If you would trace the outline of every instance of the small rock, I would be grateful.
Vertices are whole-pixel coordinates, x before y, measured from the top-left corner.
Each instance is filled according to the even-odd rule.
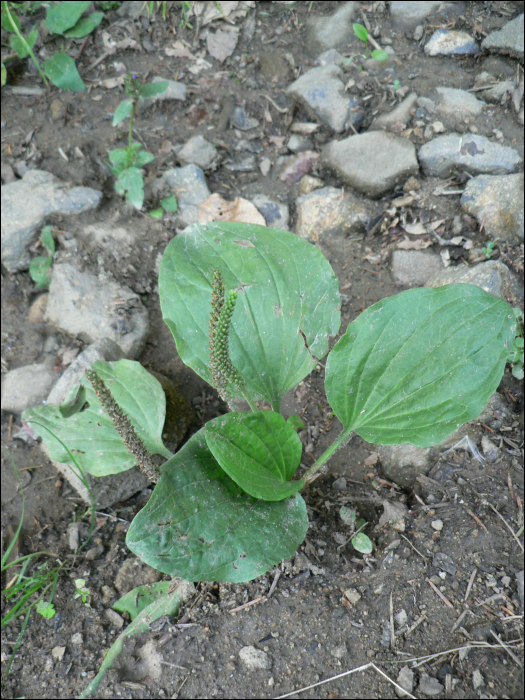
[[[263,651],[257,649],[250,645],[242,648],[239,652],[239,656],[241,660],[248,668],[250,670],[262,669],[267,670],[271,668],[271,662],[267,654]]]
[[[304,151],[287,159],[287,160],[279,175],[279,178],[288,185],[292,185],[298,182],[305,174],[309,173],[316,164],[319,158],[319,154],[314,151]]]
[[[414,146],[409,140],[381,131],[372,131],[347,138],[340,141],[333,141],[323,148],[321,159],[322,163],[337,172],[348,184],[359,192],[374,198],[381,196],[412,175],[419,174],[419,169]],[[390,156],[385,162],[385,152]]]
[[[184,101],[186,97],[186,87],[183,83],[168,79],[163,78],[159,76],[157,76],[152,79],[152,83],[167,82],[169,87],[162,93],[151,97],[145,98],[144,103],[146,107],[155,102],[174,100]]]
[[[344,657],[348,654],[348,650],[346,646],[347,645],[343,643],[342,645],[336,647],[331,650],[331,655],[338,659],[340,659]]]
[[[65,646],[55,646],[52,650],[51,654],[53,658],[60,660],[63,658],[66,648]]]
[[[447,30],[442,28],[437,30],[432,36],[426,44],[424,48],[425,52],[428,56],[445,55],[476,55],[480,52],[479,45],[472,36],[462,31]]]
[[[420,677],[418,688],[419,692],[429,697],[434,697],[440,694],[444,691],[444,686],[435,678],[428,675],[427,673],[423,672]]]
[[[86,561],[94,561],[102,555],[104,551],[104,547],[101,543],[93,547],[87,551],[86,556]]]
[[[141,560],[135,557],[128,557],[119,568],[116,574],[114,581],[115,588],[118,590],[121,596],[139,586],[158,582],[163,574],[142,563]]]
[[[243,108],[239,106],[235,108],[231,119],[231,123],[233,127],[242,131],[248,131],[257,127],[260,122],[255,118],[248,116]]]
[[[83,636],[81,633],[75,633],[71,638],[71,643],[74,645],[81,645],[84,643]]]
[[[441,87],[437,87],[436,90],[437,97],[436,101],[438,113],[443,116],[464,119],[465,117],[478,116],[482,111],[486,103],[476,98],[473,94],[463,90]]]
[[[498,53],[507,54],[522,60],[523,62],[524,54],[524,15],[522,14],[509,22],[500,30],[492,33],[484,39],[481,46],[483,50]]]
[[[2,410],[19,415],[27,408],[39,405],[44,401],[52,386],[57,379],[57,374],[44,364],[33,364],[10,370],[3,378],[1,393]]]
[[[394,619],[398,629],[402,628],[406,625],[408,620],[408,616],[405,609],[401,609],[394,617]]]
[[[312,192],[317,189],[324,187],[324,182],[318,178],[309,175],[305,175],[298,184],[298,192],[302,194],[308,194]]]
[[[432,564],[435,568],[440,569],[453,576],[456,574],[457,568],[455,564],[451,558],[446,554],[439,552],[435,554],[433,559]]]
[[[182,165],[194,164],[203,169],[211,167],[217,157],[217,149],[202,136],[195,136],[190,139],[177,154],[177,156]]]
[[[332,187],[325,187],[305,195],[299,196],[296,201],[297,222],[295,231],[298,235],[312,243],[325,240],[329,236],[343,237],[351,233],[364,232],[370,217],[362,198],[357,197],[350,192]]]
[[[407,508],[403,503],[396,501],[391,501],[384,499],[382,503],[383,509],[383,513],[380,518],[377,526],[377,529],[386,527],[387,526],[399,532],[405,532],[405,518],[407,514]]]
[[[58,99],[53,99],[50,104],[50,108],[51,116],[53,120],[64,119],[66,112],[66,105],[62,101]]]
[[[362,597],[360,593],[355,589],[353,588],[349,588],[344,591],[344,596],[352,605],[356,605]]]
[[[520,570],[516,575],[517,587],[518,595],[521,603],[522,609],[524,606],[524,570]]]
[[[473,686],[474,690],[477,690],[485,685],[485,681],[482,674],[479,669],[476,669],[473,673],[472,679],[473,683]]]
[[[433,0],[424,2],[404,1],[394,1],[390,3],[390,12],[393,24],[397,27],[402,27],[413,26],[432,14],[443,4]]]
[[[259,167],[263,176],[266,177],[269,173],[271,169],[272,165],[272,161],[271,160],[267,158],[263,158],[259,163]]]
[[[419,42],[422,38],[424,33],[424,29],[423,25],[419,24],[414,30],[413,37],[414,41]]]
[[[284,230],[288,230],[289,213],[288,206],[282,203],[273,200],[266,195],[260,194],[262,195],[257,195],[251,199],[252,202],[265,219],[266,226],[270,228],[276,228]]]
[[[120,614],[115,611],[111,609],[106,609],[105,614],[106,617],[116,628],[121,629],[124,625],[124,620]]]
[[[403,666],[400,671],[396,680],[397,684],[403,688],[405,692],[396,687],[395,689],[396,695],[400,698],[407,697],[407,694],[412,694],[414,686],[414,674],[412,670],[407,666]]]
[[[395,281],[399,284],[410,287],[424,286],[428,279],[443,269],[442,259],[438,254],[413,250],[394,250],[392,257],[392,274]]]
[[[43,322],[47,304],[48,294],[42,294],[34,301],[29,310],[27,318],[29,322],[34,323],[41,323]]]
[[[344,477],[340,477],[334,481],[332,485],[332,488],[337,491],[342,491],[346,490],[346,484],[347,486],[346,478]]]
[[[438,519],[431,522],[431,527],[435,530],[439,532],[441,532],[443,528],[444,524],[442,520]]]
[[[71,523],[68,528],[68,546],[71,551],[76,552],[78,548],[79,544],[79,527],[80,523],[78,522]]]
[[[480,226],[484,221],[484,233],[491,240],[498,239],[514,243],[524,236],[524,173],[497,176],[481,175],[471,178],[467,183],[461,198],[461,206],[464,211],[475,216]]]
[[[412,117],[411,113],[417,101],[417,93],[411,93],[401,102],[390,111],[382,114],[375,118],[368,130],[369,131],[388,129],[397,124],[407,125]]]
[[[339,66],[343,64],[344,60],[344,56],[337,51],[338,50],[333,48],[324,52],[314,61],[314,65],[322,66],[330,64],[334,64]]]
[[[312,150],[314,146],[313,142],[305,136],[295,134],[291,136],[286,145],[288,149],[294,153],[300,153],[300,152]]]
[[[483,436],[482,441],[482,447],[483,453],[486,459],[489,463],[493,463],[497,460],[499,452],[498,448],[487,436]]]
[[[306,39],[306,50],[310,56],[315,57],[329,49],[343,47],[347,45],[348,37],[352,35],[352,20],[356,11],[356,2],[344,2],[331,16],[311,17],[307,20]]]
[[[419,150],[418,157],[425,174],[446,179],[454,172],[466,170],[470,175],[485,174],[501,175],[517,171],[523,162],[519,154],[515,149],[492,142],[485,137],[473,134],[463,135],[453,133],[439,136],[424,144]]]

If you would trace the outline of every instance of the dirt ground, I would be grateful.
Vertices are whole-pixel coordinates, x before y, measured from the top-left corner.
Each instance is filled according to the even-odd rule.
[[[396,698],[395,687],[372,666],[300,693],[300,689],[371,663],[394,681],[405,664],[414,671],[414,695],[459,698],[523,698],[523,602],[519,600],[516,574],[523,569],[522,547],[510,533],[523,525],[523,453],[499,437],[523,445],[522,384],[506,373],[499,390],[513,413],[511,422],[485,431],[501,448],[497,462],[483,465],[462,449],[443,455],[423,482],[407,493],[384,477],[373,446],[356,437],[332,458],[329,472],[304,493],[311,527],[295,561],[286,561],[259,579],[243,584],[201,584],[176,619],[161,618],[148,633],[133,637],[93,698],[270,698],[292,693],[299,698]],[[102,27],[118,40],[128,31],[156,48],[152,51],[121,51],[93,69],[88,68],[104,51],[97,33],[85,43],[73,41],[80,73],[89,89],[86,93],[64,93],[52,88],[39,96],[2,95],[2,158],[46,170],[74,185],[87,185],[105,192],[99,210],[66,221],[56,217],[47,223],[74,233],[80,225],[105,221],[141,232],[129,266],[122,265],[108,250],[84,248],[80,257],[90,270],[102,266],[117,281],[140,293],[149,312],[151,330],[141,364],[174,379],[194,410],[189,436],[225,409],[213,390],[182,364],[160,312],[155,264],[176,230],[169,220],[155,221],[134,211],[115,192],[106,162],[108,150],[123,144],[110,119],[123,94],[100,86],[97,79],[113,76],[115,60],[142,78],[173,77],[183,69],[183,59],[166,57],[163,47],[182,37],[196,52],[204,47],[195,28],[180,28],[180,3],[172,3],[166,19],[142,17],[135,21],[108,11]],[[4,698],[77,698],[97,673],[105,653],[119,633],[104,613],[127,589],[162,577],[146,566],[137,566],[125,545],[126,529],[151,494],[149,489],[97,515],[96,528],[86,552],[58,582],[54,599],[56,615],[50,621],[33,612],[3,689]],[[185,102],[164,102],[140,111],[135,130],[155,157],[147,173],[148,182],[179,162],[165,143],[179,144],[200,133],[217,144],[224,163],[236,155],[234,130],[212,131],[232,97],[263,124],[264,137],[257,142],[272,161],[279,154],[268,136],[287,135],[287,113],[271,109],[272,122],[264,119],[267,93],[281,108],[288,105],[284,92],[292,77],[269,83],[259,76],[259,52],[290,53],[302,72],[312,64],[303,47],[307,16],[331,14],[340,2],[298,2],[292,6],[260,1],[244,20],[236,20],[242,31],[234,56],[186,81],[189,95]],[[40,448],[12,437],[20,420],[2,412],[2,534],[4,547],[21,518],[21,500],[10,466],[11,455],[22,474],[27,507],[19,555],[43,549],[71,562],[69,527],[78,520],[81,542],[90,530],[85,506],[46,460]],[[323,249],[339,278],[342,292],[342,334],[361,311],[381,299],[404,290],[392,282],[388,260],[398,235],[395,230]],[[42,361],[46,353],[83,345],[50,327],[28,322],[28,309],[38,295],[28,273],[2,273],[2,367],[7,370]],[[397,78],[417,93],[426,97],[436,85],[468,89],[484,57],[428,58],[402,30],[393,30],[385,3],[361,3],[380,43],[392,37],[399,62]],[[320,455],[340,430],[323,393],[324,370],[320,368],[299,386],[294,397],[314,449],[302,457],[306,464]],[[228,199],[262,193],[291,205],[292,223],[294,190],[270,174],[234,172],[221,166],[206,174],[209,189]],[[464,3],[454,26],[482,38],[523,10],[511,2]],[[366,521],[375,551],[363,557],[346,543],[338,508],[351,504]],[[523,153],[522,128],[512,113],[499,109],[496,120],[479,123],[479,132],[488,136],[496,125],[507,143]],[[434,196],[430,186],[426,205],[450,221],[460,212],[459,197]],[[379,523],[385,499],[406,505],[403,531]],[[249,644],[267,653],[270,668],[250,670],[240,661],[239,650]],[[3,676],[22,623],[18,618],[2,630]],[[371,80],[364,130],[384,97],[378,82]],[[144,646],[151,641],[161,659],[161,673],[145,673]],[[22,71],[11,74],[8,82],[25,87],[39,84],[27,63]],[[76,577],[85,579],[91,593],[91,608],[74,599]],[[495,256],[507,263],[519,259],[520,250],[502,244]],[[234,609],[265,595],[278,578],[270,598],[232,613]],[[332,137],[323,127],[313,138],[317,148]],[[487,240],[474,225],[469,235],[480,248]],[[252,13],[257,17],[252,39],[243,29]],[[329,172],[318,173],[327,185],[341,185]],[[76,146],[86,157],[73,157]],[[2,597],[2,617],[9,609]],[[62,656],[51,651],[65,646]]]

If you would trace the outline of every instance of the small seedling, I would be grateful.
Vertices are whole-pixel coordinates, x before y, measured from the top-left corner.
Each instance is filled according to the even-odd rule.
[[[125,74],[125,91],[128,96],[117,108],[113,117],[113,126],[116,126],[129,117],[128,146],[124,149],[114,149],[109,152],[110,168],[117,179],[115,183],[115,191],[119,194],[125,196],[136,209],[141,210],[144,199],[144,182],[141,168],[146,164],[154,160],[154,156],[150,153],[141,149],[141,144],[133,141],[132,135],[137,103],[145,98],[162,94],[168,87],[168,82],[161,82],[143,85],[136,75]]]
[[[178,204],[177,200],[174,196],[170,196],[160,200],[160,207],[153,210],[149,213],[150,217],[155,219],[159,219],[163,217],[164,213],[175,213],[178,209]]]
[[[512,372],[513,376],[520,380],[524,378],[524,349],[523,326],[524,316],[520,309],[514,307],[513,310],[516,320],[519,325],[519,335],[515,338],[510,350],[509,360],[512,364]]]
[[[389,54],[385,50],[381,49],[376,49],[370,52],[369,45],[369,35],[367,29],[362,25],[358,23],[353,23],[353,29],[354,33],[358,38],[361,41],[365,44],[365,55],[364,57],[366,61],[370,57],[378,61],[384,61],[389,58]]]
[[[39,601],[36,607],[36,612],[46,619],[50,619],[54,616],[56,612],[54,608],[54,605],[50,602]]]
[[[400,86],[400,82],[399,79],[395,79],[393,83],[393,88],[395,91],[399,90]]]
[[[369,537],[365,534],[362,531],[368,523],[362,518],[358,519],[356,512],[354,509],[342,506],[340,510],[340,516],[344,523],[349,527],[351,532],[350,539],[352,546],[361,553],[366,554],[370,554],[373,550],[373,544]]]
[[[48,252],[48,256],[40,256],[32,260],[29,267],[29,273],[36,285],[37,289],[49,286],[51,279],[48,274],[48,270],[52,264],[55,251],[55,243],[52,234],[52,228],[49,226],[45,226],[39,239]]]
[[[487,242],[486,247],[481,250],[484,254],[487,260],[491,259],[496,243],[495,241],[491,241]]]
[[[76,592],[73,599],[81,598],[82,602],[86,607],[90,607],[90,600],[91,594],[90,590],[86,586],[86,580],[78,578],[74,581],[76,589]]]

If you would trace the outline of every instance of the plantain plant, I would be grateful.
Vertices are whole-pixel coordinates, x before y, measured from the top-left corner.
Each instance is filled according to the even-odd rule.
[[[145,562],[164,573],[191,581],[248,581],[293,555],[309,528],[306,507],[300,492],[321,473],[331,455],[355,433],[372,444],[410,443],[422,447],[438,444],[461,425],[478,416],[500,381],[519,326],[510,304],[470,284],[412,289],[382,300],[364,311],[329,352],[329,343],[340,328],[340,303],[337,276],[318,249],[290,232],[237,223],[194,224],[169,242],[160,266],[159,291],[163,317],[172,332],[180,359],[219,391],[231,406],[250,410],[234,410],[207,423],[173,456],[161,442],[166,400],[160,384],[137,361],[97,362],[63,405],[28,409],[23,416],[47,442],[51,457],[68,463],[69,453],[39,425],[49,428],[76,456],[83,469],[96,476],[118,473],[139,464],[156,486],[148,503],[135,517],[127,534],[127,546]],[[329,403],[343,427],[340,435],[300,478],[296,478],[303,450],[292,419],[286,420],[281,411],[283,396],[303,380],[326,354],[325,390]],[[167,459],[159,469],[150,457],[156,454]]]

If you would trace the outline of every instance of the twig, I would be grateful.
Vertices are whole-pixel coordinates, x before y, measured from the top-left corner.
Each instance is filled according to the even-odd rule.
[[[284,114],[288,112],[289,108],[280,108],[272,98],[265,94],[263,94],[262,97],[265,97],[274,107],[279,113]]]
[[[461,613],[461,614],[456,621],[451,629],[451,633],[453,633],[458,626],[459,628],[459,626],[468,612],[468,608]]]
[[[431,580],[427,578],[428,579],[426,579],[428,583],[434,591],[442,600],[449,608],[454,609],[453,605],[444,595]]]
[[[272,596],[276,588],[278,582],[281,575],[281,570],[278,569],[273,580],[268,593],[266,597],[268,599]]]
[[[233,614],[248,608],[258,603],[266,600],[266,596],[261,596],[247,603],[237,607],[228,611],[229,614]]]
[[[410,541],[407,537],[402,534],[401,533],[401,537],[407,541],[408,543],[420,557],[422,557],[424,561],[428,561],[428,557],[427,557],[420,552],[419,551]]]
[[[524,552],[524,548],[523,546],[514,532],[503,517],[488,501],[484,500],[484,504],[488,505],[497,515],[500,518],[514,538],[519,546],[522,552]]]
[[[486,527],[478,517],[466,506],[464,506],[464,507],[467,512],[475,521],[480,527],[482,527],[485,532],[488,532],[488,529]]]
[[[465,645],[433,654],[420,657],[406,658],[399,661],[393,661],[393,663],[402,663],[404,664],[417,662],[411,668],[416,668],[432,660],[433,659],[463,650],[467,650],[471,648],[478,648],[501,649],[500,645],[491,644],[482,641],[478,642],[474,641]]]
[[[492,635],[505,650],[509,655],[515,662],[519,667],[522,667],[522,663],[520,659],[509,649],[508,645],[504,643],[498,635],[491,629],[490,632]]]
[[[477,572],[477,568],[474,568],[470,577],[465,594],[464,601],[466,602],[470,594]]]
[[[389,614],[390,630],[390,645],[391,649],[394,649],[395,643],[394,619],[393,612],[393,602],[392,591],[390,595],[389,606],[389,610],[390,616]]]
[[[406,632],[404,636],[405,636],[405,639],[425,620],[427,612],[424,612],[413,624]]]
[[[398,689],[403,692],[403,697],[407,697],[415,700],[415,697],[390,678],[380,669],[373,663],[369,663],[364,665],[322,681],[317,683],[291,692],[280,696],[276,696],[273,700],[280,700],[316,687],[360,671],[364,671],[372,668]]]

